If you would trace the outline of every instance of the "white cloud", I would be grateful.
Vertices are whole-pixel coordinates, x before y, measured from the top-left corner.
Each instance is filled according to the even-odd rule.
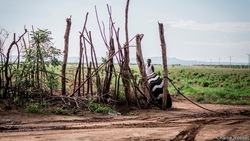
[[[167,21],[166,24],[169,27],[179,28],[183,29],[194,30],[204,31],[223,32],[250,32],[250,22],[227,22],[209,23],[199,23],[195,21],[191,20],[182,20],[178,21]]]

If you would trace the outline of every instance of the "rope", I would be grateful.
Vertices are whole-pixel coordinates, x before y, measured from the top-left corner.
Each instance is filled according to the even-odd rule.
[[[210,112],[217,113],[221,113],[213,110],[211,110],[206,108],[194,102],[188,98],[183,94],[180,92],[178,88],[174,85],[173,80],[168,77],[163,77],[166,78],[167,78],[173,86],[178,93],[179,94],[185,98],[187,100],[193,104],[199,107],[200,108]]]

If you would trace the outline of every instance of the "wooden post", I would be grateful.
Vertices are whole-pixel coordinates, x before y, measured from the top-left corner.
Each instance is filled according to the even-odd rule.
[[[161,44],[162,51],[162,55],[163,69],[163,78],[164,84],[163,89],[162,104],[162,109],[165,110],[167,109],[167,95],[169,94],[168,89],[168,82],[167,78],[168,76],[167,61],[167,57],[166,46],[164,34],[164,28],[162,23],[158,23],[159,27],[159,32]]]
[[[91,61],[90,64],[89,62],[90,66],[88,66],[87,71],[87,77],[86,75],[87,83],[87,95],[91,94],[90,93],[90,85],[91,81],[90,83],[91,79],[90,81],[91,73],[91,63],[92,65]]]
[[[114,41],[113,37],[110,37],[110,41],[109,43],[110,47],[109,51],[108,58],[110,61],[108,61],[105,68],[106,72],[104,80],[103,91],[102,90],[103,96],[103,101],[106,102],[108,98],[108,93],[110,92],[110,88],[112,76],[113,70],[114,72],[113,56],[115,54],[115,50]]]
[[[76,73],[76,78],[78,74],[78,87],[82,86],[81,85],[81,75],[82,71],[81,73],[82,69],[82,62],[83,56],[82,58],[83,54],[83,48],[82,37],[83,39],[82,35],[79,36],[80,44],[80,49],[79,60],[78,69],[79,71],[77,75]],[[78,94],[78,96],[81,96],[81,92],[79,89]]]
[[[82,61],[83,59],[82,64],[82,82],[84,82],[85,78],[84,74],[85,76],[84,67],[84,53],[83,56]],[[83,88],[82,91],[84,97],[85,94],[85,88],[83,83]]]
[[[68,49],[69,41],[69,37],[71,26],[71,17],[66,19],[67,24],[64,38],[65,42],[64,43],[64,50],[63,54],[64,52],[63,56],[64,54],[63,58],[62,71],[62,77],[61,82],[62,80],[62,86],[61,91],[62,95],[65,95],[66,93],[66,68],[68,56]]]
[[[143,37],[143,34],[137,34],[136,39],[136,56],[137,64],[139,68],[141,76],[142,90],[144,94],[145,94],[147,98],[147,102],[149,102],[150,98],[150,95],[148,91],[147,90],[146,86],[148,85],[146,72],[145,70],[145,66],[142,53],[141,46],[141,41]]]
[[[128,14],[129,4],[130,0],[127,0],[125,12],[125,31],[126,39],[124,51],[124,65],[123,70],[124,68],[123,78],[122,76],[124,87],[124,91],[126,96],[127,106],[130,105],[131,99],[130,81],[129,78],[130,80],[129,67],[130,60],[129,49],[129,43],[128,26]]]

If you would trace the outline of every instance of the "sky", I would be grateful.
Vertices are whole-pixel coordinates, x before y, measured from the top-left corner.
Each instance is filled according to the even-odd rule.
[[[144,58],[156,57],[162,55],[161,50],[158,26],[158,22],[164,23],[165,38],[167,46],[167,53],[168,57],[186,60],[193,60],[211,62],[229,62],[231,57],[231,62],[239,62],[248,63],[248,54],[250,54],[250,0],[154,0],[130,0],[128,26],[130,40],[137,34],[144,34],[142,41],[142,50]],[[115,27],[120,28],[120,42],[125,44],[125,12],[126,0],[42,0],[38,1],[32,0],[0,0],[0,28],[4,29],[11,33],[9,38],[5,45],[6,49],[11,41],[14,33],[20,36],[24,31],[24,26],[31,31],[32,27],[36,28],[51,30],[54,46],[62,50],[64,46],[64,35],[66,27],[66,18],[72,17],[72,23],[69,46],[69,56],[79,56],[79,31],[81,31],[84,23],[86,13],[89,12],[87,27],[92,33],[93,42],[96,50],[97,56],[104,57],[107,51],[101,38],[96,19],[95,12],[95,5],[97,8],[99,20],[104,22],[107,36],[109,37],[108,27],[109,23],[109,17],[107,9],[107,4],[112,7],[112,17],[115,23]],[[135,58],[136,47],[130,49],[130,57]],[[136,44],[134,40],[129,44],[133,47]]]

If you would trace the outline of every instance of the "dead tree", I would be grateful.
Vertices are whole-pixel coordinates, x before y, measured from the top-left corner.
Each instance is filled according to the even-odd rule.
[[[145,68],[145,66],[142,53],[141,46],[141,41],[143,37],[143,34],[140,35],[139,33],[136,37],[136,45],[137,47],[136,52],[136,56],[137,64],[139,68],[141,76],[142,92],[143,90],[144,95],[146,95],[147,99],[148,103],[150,99],[150,94],[147,88],[148,84],[147,79]]]
[[[84,65],[84,54],[83,52],[82,61],[82,79],[83,81],[81,82],[84,82],[85,78]],[[82,90],[82,94],[85,95],[85,87],[83,86]],[[80,86],[79,85],[79,87],[80,87]]]
[[[79,61],[76,76],[75,74],[76,79],[78,76],[78,87],[80,87],[82,78],[81,79],[82,73],[81,71],[83,71],[83,80],[84,78],[84,64],[81,62],[85,62],[82,60],[84,60],[83,55],[84,57],[83,52],[84,48],[83,48],[84,32],[86,28],[87,19],[88,17],[88,12],[86,15],[85,21],[82,32],[80,32],[79,40],[80,42],[80,46]],[[79,88],[78,95],[79,97],[81,94],[81,92]],[[75,83],[74,83],[76,86],[76,80],[75,78]],[[74,87],[74,92],[75,90],[75,85]],[[83,64],[83,68],[82,70],[82,66]],[[84,96],[84,91],[83,94]],[[84,87],[83,88],[84,90]]]
[[[80,51],[79,58],[79,62],[77,70],[78,70],[78,75],[75,76],[78,76],[78,88],[81,84],[81,78],[82,74],[81,76],[82,72],[81,74],[82,69],[82,65],[83,53],[83,45],[81,37],[81,34],[79,38],[80,42]],[[78,92],[78,96],[80,96],[81,95],[81,91],[79,90]]]
[[[65,34],[64,39],[64,49],[63,53],[64,53],[63,59],[62,70],[62,75],[61,79],[62,83],[62,87],[61,89],[62,95],[65,95],[66,93],[66,68],[68,56],[69,39],[69,37],[71,26],[71,17],[69,18],[67,18],[66,21],[67,22]]]
[[[86,60],[86,68],[88,69],[89,67],[88,57],[87,52],[87,48],[86,41],[82,36],[83,40],[84,50],[83,61],[84,62],[84,60]],[[83,84],[82,88],[83,86],[83,94],[85,94],[85,90],[84,83],[85,79],[84,78],[85,78],[84,73],[84,63],[83,65],[83,75],[82,73],[83,76],[83,81],[84,79],[82,86]],[[87,75],[88,75],[87,73],[86,75],[86,79],[88,79]],[[87,93],[88,95],[88,91],[87,89]],[[88,70],[87,71],[88,74]],[[84,58],[85,56],[85,59]]]
[[[9,91],[10,87],[11,81],[13,74],[11,74],[9,63],[10,59],[10,54],[13,47],[14,46],[16,46],[19,51],[18,47],[18,43],[23,37],[27,32],[27,29],[25,29],[25,31],[18,39],[17,41],[16,38],[16,34],[14,33],[13,41],[12,42],[9,47],[7,51],[5,64],[4,65],[4,71],[6,83],[5,81],[5,87],[3,95],[3,98],[7,98],[7,95]]]
[[[87,95],[91,94],[89,95],[93,96],[92,80],[91,71],[92,67],[91,69],[92,65],[92,62],[88,63],[90,64],[88,68],[87,69]]]
[[[109,15],[109,35],[110,33],[109,44],[106,37],[104,23],[102,29],[100,23],[98,16],[97,10],[95,6],[96,16],[96,17],[99,28],[103,41],[106,46],[106,47],[108,50],[108,57],[110,61],[104,62],[108,64],[105,65],[105,71],[106,73],[104,79],[103,87],[102,91],[103,95],[103,102],[105,102],[107,100],[109,92],[110,92],[110,88],[112,76],[113,72],[115,75],[115,92],[114,92],[116,95],[116,92],[119,82],[117,84],[117,76],[115,72],[115,68],[113,63],[113,59],[115,52],[115,47],[114,43],[113,32],[116,32],[114,25],[114,23],[112,19],[111,6],[110,8],[107,4],[107,7]],[[117,56],[118,55],[115,55],[117,59],[119,65],[120,65],[120,61]],[[115,34],[116,36],[118,35],[116,34]],[[117,42],[119,42],[118,40]]]
[[[129,69],[130,58],[129,51],[129,44],[128,27],[128,14],[129,4],[130,0],[127,0],[125,12],[125,31],[126,39],[124,51],[124,65],[122,69],[123,70],[123,74],[122,81],[123,79],[124,90],[126,97],[127,105],[130,105],[131,100],[131,96],[130,83],[129,78],[130,74]]]
[[[117,61],[120,68],[120,69],[119,73],[115,76],[115,100],[117,100],[119,99],[120,89],[120,80],[122,77],[123,84],[126,78],[129,83],[129,68],[128,66],[127,77],[125,77],[126,75],[124,74],[125,60],[124,52],[125,48],[129,48],[128,43],[126,46],[126,44],[122,47],[121,43],[120,42],[119,34],[120,32],[120,28],[115,28],[113,19],[112,18],[112,12],[111,7],[110,7],[107,5],[109,15],[110,23],[110,34],[112,38],[114,32],[115,39],[117,46],[118,52],[117,50],[117,55],[115,55]],[[105,43],[108,48],[109,51],[111,49],[108,46],[108,44],[105,37],[103,39]],[[130,101],[130,94],[129,94],[129,98],[127,98],[127,93],[126,95],[127,101]],[[129,87],[129,91],[130,93],[130,86],[127,87]],[[127,12],[128,10],[128,8],[126,10]],[[115,72],[115,68],[114,66],[114,70]],[[128,5],[127,3],[127,7],[129,6]],[[127,18],[127,13],[126,16]],[[127,23],[126,26],[127,28]],[[125,88],[125,83],[124,86]],[[100,28],[100,25],[99,26]],[[128,59],[129,61],[129,58]]]
[[[79,69],[79,73],[78,82],[78,88],[81,84],[81,79],[82,81],[81,77],[82,75],[81,71],[85,72],[84,71],[84,69],[82,69],[82,64],[84,67],[84,63],[81,62],[85,62],[81,60],[83,60],[83,44],[80,36],[79,40],[80,38],[80,55],[79,60],[80,58],[79,63],[79,67],[78,65]],[[80,89],[78,92],[78,96],[80,96]]]
[[[82,64],[83,66],[85,65],[81,63],[85,61],[81,61],[84,60],[83,57],[83,52],[85,48],[86,50],[86,47],[84,33],[86,29],[86,25],[88,17],[88,13],[87,12],[85,19],[84,25],[82,31],[81,33],[80,31],[79,42],[80,42],[79,47],[80,48],[79,51],[80,49],[79,56],[79,60],[77,69],[75,75],[74,83],[74,87],[73,91],[77,90],[76,89],[76,84],[78,88],[80,87],[82,78],[81,79],[82,75],[82,70],[84,74],[84,69],[82,69]],[[78,91],[78,96],[82,95],[81,94],[81,93],[80,89],[76,91]],[[83,46],[84,43],[84,48]],[[84,80],[84,75],[83,78]],[[77,83],[78,80],[78,85]],[[84,87],[83,88],[84,90]]]
[[[110,90],[111,81],[112,77],[113,69],[114,71],[113,57],[112,57],[115,52],[114,44],[114,40],[111,36],[110,39],[110,46],[108,58],[110,58],[110,60],[111,61],[107,62],[106,69],[105,67],[106,74],[104,80],[103,93],[104,101],[106,101],[108,97],[108,94]]]
[[[93,65],[93,68],[98,71],[94,71],[96,72],[96,81],[97,93],[99,94],[103,93],[102,92],[101,93],[102,89],[100,78],[98,67],[98,64],[95,50],[92,40],[91,31],[89,31],[88,37],[90,42],[89,42],[91,49],[91,57]]]
[[[5,76],[4,78],[4,73],[3,68],[6,56],[5,57],[4,50],[4,44],[7,39],[9,35],[9,34],[5,29],[1,29],[0,32],[0,89],[1,87],[0,92],[0,97],[2,97],[3,89],[1,88],[4,88],[4,84],[5,80],[4,81]]]
[[[165,110],[166,110],[167,106],[167,95],[169,94],[168,87],[168,76],[167,61],[167,57],[166,46],[164,34],[164,28],[162,23],[158,23],[159,27],[159,32],[161,44],[162,52],[163,69],[163,76],[164,84],[163,89],[162,104],[162,109]]]

